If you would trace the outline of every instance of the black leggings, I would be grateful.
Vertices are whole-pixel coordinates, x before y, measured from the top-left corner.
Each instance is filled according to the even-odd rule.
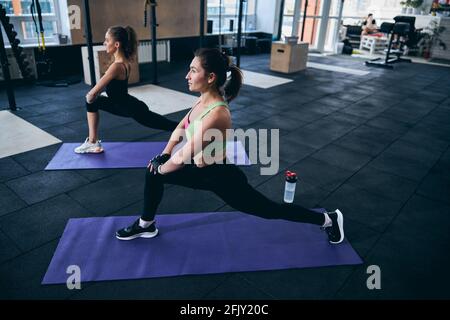
[[[92,104],[86,103],[86,108],[88,112],[98,112],[98,110],[103,110],[118,116],[126,117],[130,117],[134,119],[139,123],[147,127],[168,131],[172,131],[177,127],[178,123],[168,119],[167,118],[149,110],[146,104],[140,100],[128,94],[125,98],[119,100],[108,97],[99,96]]]
[[[281,219],[319,225],[323,225],[325,221],[324,215],[295,204],[278,203],[269,199],[249,185],[247,178],[240,168],[232,164],[215,164],[200,168],[193,165],[186,165],[181,169],[177,171],[163,175],[155,175],[147,169],[144,193],[144,212],[142,219],[148,221],[153,221],[157,208],[163,197],[164,183],[183,186],[191,188],[212,191],[233,208],[239,211],[267,219]]]

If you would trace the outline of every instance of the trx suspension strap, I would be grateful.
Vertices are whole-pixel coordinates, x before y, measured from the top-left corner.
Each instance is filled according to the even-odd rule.
[[[37,36],[38,43],[39,49],[39,59],[36,59],[36,66],[40,77],[44,76],[49,76],[51,71],[51,62],[46,55],[45,36],[44,34],[45,32],[43,24],[42,12],[39,0],[32,0],[30,8],[31,13]],[[36,19],[36,13],[37,15],[37,22]]]
[[[41,7],[39,1],[40,0],[34,0],[36,3],[36,7],[38,16],[38,20],[39,24],[41,39],[42,49],[45,53],[45,43],[44,30],[42,18],[42,14]]]
[[[35,30],[38,43],[38,47],[39,51],[41,50],[40,37],[39,38],[40,33],[38,28],[38,24],[36,20],[35,13],[36,15],[36,9],[35,0],[32,0],[32,2],[30,6],[30,10],[34,26],[35,26]]]
[[[32,0],[32,2],[30,8],[31,13],[37,35],[39,50],[45,52],[45,40],[43,23],[41,6],[40,5],[39,0]],[[38,21],[36,23],[36,18],[35,16],[37,12],[37,17]],[[39,31],[38,28],[38,22],[39,24]]]
[[[152,53],[153,75],[153,84],[157,84],[157,47],[157,41],[156,28],[158,25],[156,21],[156,7],[157,5],[156,0],[145,0],[144,11],[144,26],[147,27],[147,9],[149,5],[151,9],[151,33]]]

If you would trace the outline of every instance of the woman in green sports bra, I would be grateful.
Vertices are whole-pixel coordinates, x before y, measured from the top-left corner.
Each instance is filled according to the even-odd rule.
[[[206,135],[212,131],[219,133],[215,137],[226,137],[226,130],[231,128],[231,116],[227,104],[238,95],[242,82],[242,74],[239,68],[230,64],[230,59],[218,50],[204,48],[196,51],[186,78],[191,91],[200,93],[199,100],[177,126],[162,154],[157,156],[151,160],[147,169],[144,193],[144,206],[142,216],[131,225],[116,232],[116,237],[121,240],[131,240],[139,237],[152,238],[158,234],[154,219],[158,206],[162,199],[165,184],[173,184],[198,189],[212,191],[232,207],[240,211],[268,219],[283,219],[298,222],[315,224],[322,227],[327,233],[331,244],[341,243],[344,239],[343,214],[338,210],[321,214],[295,204],[278,203],[269,199],[249,185],[246,175],[236,165],[225,163],[225,138],[219,138],[212,141]],[[208,149],[215,149],[214,162],[206,161],[205,155],[209,155]],[[184,146],[179,141],[186,135]],[[227,73],[231,74],[227,80]]]

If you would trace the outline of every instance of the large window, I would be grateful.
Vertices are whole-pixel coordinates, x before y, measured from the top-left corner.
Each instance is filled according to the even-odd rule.
[[[338,30],[341,23],[344,25],[360,25],[368,13],[373,13],[378,25],[385,21],[392,21],[393,17],[401,13],[401,0],[309,0],[306,10],[306,17],[303,17],[306,1],[304,0],[285,0],[283,16],[282,35],[286,36],[290,36],[294,30],[297,30],[300,39],[302,32],[304,36],[303,41],[310,43],[310,48],[314,48],[322,51],[333,51],[335,47],[337,38],[340,30]],[[341,22],[338,21],[339,12],[343,2]],[[294,21],[295,13],[298,13],[299,21]],[[305,20],[304,31],[302,27],[304,19]],[[295,29],[296,23],[298,23],[298,28]],[[296,6],[297,2],[298,8]]]
[[[239,11],[239,0],[207,0],[207,19],[212,22],[212,32],[215,33],[233,33],[237,32],[238,17]],[[242,31],[254,31],[256,28],[256,0],[246,0],[243,5]]]
[[[306,17],[303,17],[303,13],[305,9],[306,1],[302,1],[301,6],[300,12],[302,16],[299,22],[300,26],[298,33],[300,39],[303,32],[303,41],[308,42],[312,48],[316,48],[318,43],[318,39],[320,24],[322,20],[322,0],[310,0],[306,9]],[[303,19],[306,20],[304,24],[304,30],[302,30],[303,24]]]
[[[17,37],[23,45],[38,45],[38,37],[31,13],[30,9],[32,1],[30,0],[0,0],[0,3],[6,8],[7,14],[10,18],[10,23],[14,24],[14,28],[17,33]],[[43,21],[44,33],[46,44],[58,43],[58,31],[60,29],[59,9],[55,6],[56,2],[55,0],[41,0],[39,1],[41,8]],[[8,42],[7,37],[4,37],[7,43]],[[36,22],[38,23],[36,13]]]
[[[343,25],[356,25],[361,23],[364,17],[366,17],[368,13],[372,13],[378,25],[385,21],[392,21],[393,17],[400,14],[402,7],[399,0],[347,0],[344,2],[343,13]]]
[[[306,10],[305,28],[302,30],[304,16],[303,15],[305,9],[306,1],[304,0],[296,2],[301,5],[299,8],[295,8],[296,0],[285,0],[283,16],[282,36],[291,36],[293,31],[293,27],[295,23],[299,23],[298,34],[293,34],[301,39],[302,32],[303,30],[303,41],[309,43],[311,48],[315,48],[317,46],[320,24],[322,17],[322,0],[309,0]],[[294,22],[295,10],[299,10],[301,16],[299,21]]]
[[[337,40],[339,36],[339,30],[337,30],[339,26],[338,20],[339,16],[339,12],[342,4],[340,0],[331,0],[327,29],[325,37],[324,50],[327,51],[334,51]],[[345,6],[345,1],[344,4]]]
[[[282,36],[291,36],[293,28],[294,22],[295,2],[295,0],[285,0],[284,5],[282,28],[281,32]]]

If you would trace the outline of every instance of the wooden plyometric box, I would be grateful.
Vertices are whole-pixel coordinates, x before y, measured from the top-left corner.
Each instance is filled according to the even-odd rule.
[[[98,82],[105,73],[113,60],[111,56],[106,53],[103,46],[93,46],[94,56],[94,62],[96,82]],[[87,47],[82,47],[82,55],[83,63],[84,79],[86,84],[91,85],[89,67],[89,63],[88,56]],[[128,83],[131,84],[139,82],[140,78],[138,60],[137,55],[135,59],[131,64],[131,68]]]
[[[272,44],[270,70],[285,73],[291,73],[299,71],[306,69],[306,66],[308,54],[308,43],[304,42],[296,43],[272,42]]]

